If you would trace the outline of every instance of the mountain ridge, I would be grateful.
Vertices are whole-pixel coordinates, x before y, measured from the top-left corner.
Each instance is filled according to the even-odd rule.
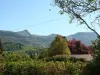
[[[3,42],[10,41],[16,43],[22,43],[26,45],[38,46],[43,47],[45,46],[46,47],[50,46],[51,43],[55,38],[57,34],[51,34],[46,36],[45,34],[45,36],[41,35],[36,35],[32,34],[27,30],[20,31],[16,32],[10,31],[0,30],[0,38],[1,38]],[[66,36],[68,40],[70,40],[74,39],[82,41],[82,43],[86,44],[87,45],[91,45],[92,44],[91,40],[95,40],[97,38],[95,33],[91,32],[79,32],[68,36]],[[90,37],[92,38],[89,38]]]

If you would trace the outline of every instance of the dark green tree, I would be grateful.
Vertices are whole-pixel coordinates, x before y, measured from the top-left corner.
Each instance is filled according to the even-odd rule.
[[[48,55],[52,57],[52,56],[59,55],[70,55],[70,49],[68,47],[67,40],[63,37],[59,35],[58,34],[55,38],[55,39],[52,43],[48,51]]]

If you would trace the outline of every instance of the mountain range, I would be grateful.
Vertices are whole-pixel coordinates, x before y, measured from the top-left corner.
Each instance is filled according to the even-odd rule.
[[[31,34],[28,30],[25,30],[17,32],[10,31],[0,30],[0,37],[2,41],[2,42],[6,42],[9,41],[15,43],[21,43],[25,45],[28,45],[42,47],[48,47],[55,38],[57,34],[53,34],[45,36]],[[74,39],[79,40],[83,43],[87,45],[91,45],[93,43],[91,41],[95,40],[97,37],[95,33],[91,32],[78,32],[78,33],[67,36],[66,36],[68,40],[70,40]]]

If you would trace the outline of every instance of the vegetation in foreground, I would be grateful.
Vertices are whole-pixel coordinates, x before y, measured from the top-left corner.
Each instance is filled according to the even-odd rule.
[[[6,54],[5,59],[6,57],[4,64],[4,68],[3,75],[78,75],[83,71],[81,70],[85,67],[86,63],[81,61],[77,61],[71,60],[65,57],[60,57],[61,56],[54,58],[55,57],[50,57],[52,58],[51,60],[47,58],[48,59],[36,59],[36,58],[34,59],[30,58],[30,56],[25,53],[15,53],[14,52]],[[63,60],[61,59],[63,58]]]
[[[94,56],[94,60],[90,61],[86,61],[85,59],[79,59],[71,57],[70,56],[71,52],[72,53],[70,49],[72,49],[72,51],[77,51],[75,52],[82,51],[83,51],[84,54],[84,51],[83,50],[84,48],[86,53],[89,52],[90,54],[89,50],[90,52],[90,46],[88,50],[88,47],[84,47],[83,43],[82,45],[78,40],[78,42],[74,40],[74,43],[73,40],[68,42],[71,42],[69,43],[77,46],[73,47],[73,45],[72,46],[68,44],[67,38],[66,40],[66,38],[59,35],[55,38],[55,39],[51,45],[49,49],[45,48],[40,50],[34,50],[36,49],[27,51],[26,50],[20,51],[16,51],[4,52],[4,70],[2,71],[2,75],[98,75],[100,74],[99,67],[99,59],[100,55],[98,51],[99,47],[98,46],[100,45],[98,41],[97,41],[93,44],[97,43],[99,44],[94,45],[94,49],[95,48],[97,52],[94,52],[96,56]],[[78,51],[76,50],[74,49],[78,49]],[[86,49],[88,51],[86,52]],[[76,45],[78,44],[78,46]],[[94,69],[95,67],[95,71]]]

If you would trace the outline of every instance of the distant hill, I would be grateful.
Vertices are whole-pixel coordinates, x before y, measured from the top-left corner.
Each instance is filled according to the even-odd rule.
[[[2,40],[2,42],[7,42],[8,41],[16,43],[21,43],[25,45],[29,45],[42,47],[46,46],[44,47],[48,47],[54,39],[56,35],[57,34],[52,34],[47,36],[35,35],[31,34],[28,30],[19,31],[19,32],[6,31],[0,30],[0,37]],[[81,41],[85,44],[87,45],[91,45],[91,40],[95,40],[96,38],[96,34],[92,32],[81,32],[71,35],[65,37],[69,38],[67,39],[70,40],[74,38]]]
[[[77,40],[79,40],[83,43],[87,45],[91,45],[93,43],[91,41],[95,40],[97,37],[97,36],[95,33],[91,32],[78,32],[78,33],[71,35],[67,36],[68,41],[69,40],[72,40],[73,38]]]
[[[55,35],[42,36],[38,35],[34,35],[28,32],[28,30],[19,31],[19,32],[6,31],[0,30],[0,37],[2,40],[2,42],[8,42],[9,41],[15,43],[21,43],[25,45],[31,45],[35,46],[44,47],[45,46],[46,47],[50,45],[50,44],[54,39],[56,35],[54,36]]]

